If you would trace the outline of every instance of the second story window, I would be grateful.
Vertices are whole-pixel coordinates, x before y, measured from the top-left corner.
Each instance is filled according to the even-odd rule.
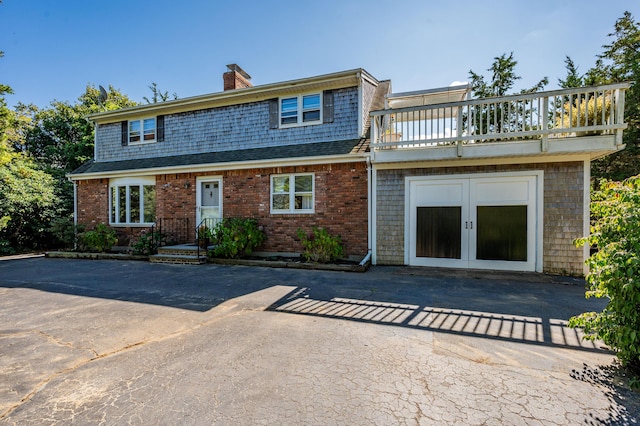
[[[280,125],[283,127],[316,124],[321,123],[322,119],[321,95],[319,92],[314,94],[300,95],[299,96],[283,98],[280,99]]]
[[[146,119],[134,120],[129,121],[128,143],[132,144],[144,142],[144,143],[155,142],[156,140],[156,118],[144,118]]]

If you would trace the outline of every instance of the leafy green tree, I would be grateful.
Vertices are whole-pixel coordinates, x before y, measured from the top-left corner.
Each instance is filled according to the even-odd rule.
[[[595,66],[588,71],[585,76],[585,84],[590,85],[596,85],[627,81],[633,82],[625,97],[625,119],[629,127],[624,131],[623,138],[626,149],[593,162],[592,173],[593,178],[604,178],[619,180],[638,174],[640,170],[640,87],[638,83],[640,79],[640,25],[634,19],[629,11],[616,21],[613,32],[608,36],[614,38],[612,42],[603,46],[604,52],[598,56]]]
[[[601,339],[615,351],[623,364],[640,368],[640,174],[621,182],[603,180],[600,184],[600,189],[592,194],[591,212],[594,219],[590,236],[576,241],[578,245],[590,244],[598,250],[586,260],[590,270],[587,276],[587,297],[608,298],[608,303],[602,312],[587,312],[570,319],[570,326],[584,328],[587,339]]]
[[[18,119],[15,126],[16,140],[13,145],[17,147],[22,146],[24,151],[34,158],[42,168],[56,179],[57,192],[62,202],[62,214],[70,214],[73,209],[73,196],[72,185],[64,176],[92,158],[94,147],[94,125],[86,118],[90,114],[138,105],[110,85],[107,100],[103,102],[99,100],[100,90],[89,84],[76,103],[53,101],[48,108],[39,109],[31,105],[19,104],[16,109]]]
[[[22,152],[16,151],[9,142],[8,135],[15,120],[14,113],[7,107],[4,95],[8,93],[12,93],[11,88],[5,85],[0,85],[0,254],[11,253],[22,248],[35,248],[44,246],[47,242],[47,230],[51,221],[58,211],[58,199],[55,194],[53,180],[51,176],[39,169],[32,159]]]
[[[494,58],[493,64],[486,70],[490,72],[489,79],[471,70],[469,72],[473,97],[486,98],[507,96],[521,77],[516,74],[515,69],[517,62],[511,52],[507,57],[506,53]],[[513,131],[523,126],[530,110],[521,103],[504,103],[479,106],[473,114],[482,120],[483,126],[483,131],[488,131],[494,133],[501,133],[507,131]],[[548,79],[545,77],[532,87],[520,90],[520,94],[534,93],[542,90],[548,83]]]
[[[147,96],[143,97],[143,98],[148,104],[168,101],[170,98],[168,91],[163,92],[159,90],[156,83],[152,82],[150,86],[148,86],[152,92],[152,96],[150,100]],[[178,95],[174,92],[171,96],[172,101],[178,99]]]

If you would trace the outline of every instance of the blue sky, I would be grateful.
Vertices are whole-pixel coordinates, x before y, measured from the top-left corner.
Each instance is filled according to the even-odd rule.
[[[150,95],[149,84],[156,82],[161,91],[176,92],[180,98],[222,91],[222,74],[229,63],[237,63],[252,76],[252,84],[257,85],[307,77],[362,67],[379,79],[392,79],[394,93],[447,86],[454,81],[467,81],[469,69],[484,75],[496,56],[513,51],[518,64],[516,71],[521,77],[520,88],[532,85],[544,76],[550,77],[549,89],[557,88],[557,79],[565,76],[564,57],[570,55],[582,73],[593,65],[616,21],[627,10],[640,20],[640,3],[636,0],[539,0],[532,2],[509,0],[406,1],[350,0],[297,1],[139,0],[4,0],[0,5],[0,49],[6,53],[0,61],[0,83],[11,85],[16,94],[7,96],[9,107],[20,102],[46,106],[53,100],[74,102],[84,91],[86,84],[112,85],[137,102]]]

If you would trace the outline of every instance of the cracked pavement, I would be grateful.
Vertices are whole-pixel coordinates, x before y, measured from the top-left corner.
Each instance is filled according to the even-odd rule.
[[[512,425],[639,424],[640,395],[625,388],[613,356],[601,343],[581,342],[579,333],[563,326],[571,314],[601,308],[601,301],[584,299],[581,279],[537,275],[383,267],[362,274],[215,265],[199,266],[35,258],[0,262],[0,424],[314,424],[433,424]]]

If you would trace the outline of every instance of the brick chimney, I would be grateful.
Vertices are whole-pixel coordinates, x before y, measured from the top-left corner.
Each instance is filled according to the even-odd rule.
[[[253,87],[250,82],[251,76],[249,75],[241,68],[236,64],[227,64],[228,71],[223,74],[224,91],[231,90]]]

